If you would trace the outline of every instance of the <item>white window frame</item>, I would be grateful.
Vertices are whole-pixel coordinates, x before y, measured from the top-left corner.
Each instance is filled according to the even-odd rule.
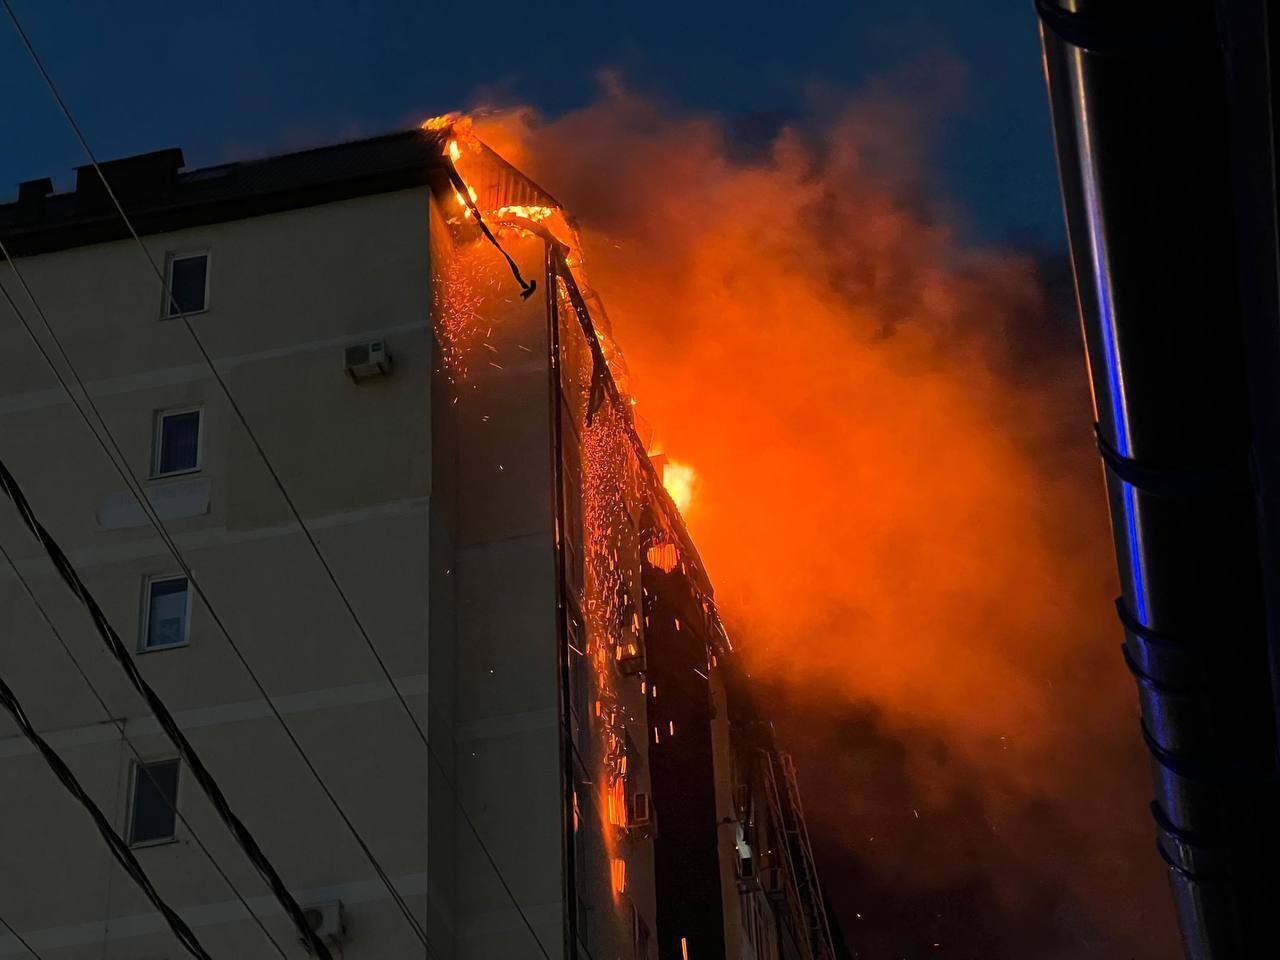
[[[193,474],[199,472],[203,466],[204,414],[204,406],[194,405],[160,410],[155,412],[153,422],[153,437],[150,479],[159,479]],[[161,473],[160,466],[162,457],[163,427],[164,420],[168,417],[193,413],[197,413],[197,431],[196,462],[194,467]]]
[[[166,320],[195,316],[208,312],[210,308],[212,261],[211,252],[207,249],[197,249],[186,251],[167,253],[164,275],[165,281],[162,292],[161,319]],[[171,312],[171,296],[173,280],[173,266],[176,261],[195,258],[204,257],[206,261],[205,284],[202,309],[184,312]]]
[[[181,795],[183,780],[182,771],[183,765],[179,755],[163,755],[142,759],[131,757],[128,784],[127,819],[125,836],[131,849],[139,849],[175,843],[179,840],[178,832],[181,819],[178,812],[181,804]],[[136,810],[135,806],[138,781],[142,767],[168,762],[178,762],[178,773],[174,798],[174,824],[172,836],[141,841],[133,841],[133,835]]]
[[[193,590],[190,577],[180,572],[155,575],[146,577],[144,581],[142,597],[141,628],[138,640],[137,650],[138,654],[144,654],[176,649],[190,645],[190,639]],[[186,602],[184,617],[183,639],[179,642],[170,644],[148,645],[151,608],[151,593],[153,585],[160,582],[181,579],[187,581]]]

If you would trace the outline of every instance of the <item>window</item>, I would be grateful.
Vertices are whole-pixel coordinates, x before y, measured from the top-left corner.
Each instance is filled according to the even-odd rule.
[[[190,609],[190,593],[188,579],[183,576],[150,579],[147,583],[141,648],[145,651],[182,645],[188,642],[188,625]]]
[[[161,412],[157,415],[154,446],[153,477],[196,471],[200,464],[200,437],[202,421],[202,411],[198,409]]]
[[[152,844],[175,839],[177,792],[180,760],[175,759],[133,764],[132,793],[130,808],[129,843],[134,846]]]
[[[207,309],[208,291],[208,252],[174,255],[169,258],[166,277],[167,295],[163,308],[163,317],[172,317],[201,312]]]
[[[638,909],[633,902],[632,906],[633,924],[633,935],[634,953],[636,960],[650,960],[650,945],[651,935],[648,925]]]

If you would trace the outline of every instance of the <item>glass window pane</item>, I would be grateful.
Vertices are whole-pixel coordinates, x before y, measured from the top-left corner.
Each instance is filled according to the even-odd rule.
[[[203,310],[205,306],[205,301],[207,270],[207,255],[201,255],[176,258],[170,261],[170,276],[169,281],[171,302],[166,305],[166,314],[170,316]]]
[[[186,641],[186,622],[188,602],[188,581],[184,577],[154,581],[149,585],[148,616],[146,647],[158,647],[182,643]]]
[[[134,844],[174,838],[176,816],[174,808],[176,803],[179,767],[177,759],[145,764],[135,764],[134,769],[133,800],[130,835],[130,842]]]
[[[200,420],[200,411],[191,411],[186,413],[165,415],[161,417],[157,472],[161,474],[194,469],[198,466],[198,447]]]

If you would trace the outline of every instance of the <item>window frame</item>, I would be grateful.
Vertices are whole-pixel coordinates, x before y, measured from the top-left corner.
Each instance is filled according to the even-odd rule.
[[[179,813],[183,779],[181,758],[175,754],[140,759],[136,757],[130,758],[130,769],[125,836],[130,849],[139,849],[176,843],[179,839],[178,833],[181,820]],[[138,784],[143,768],[165,763],[175,763],[177,767],[173,803],[173,832],[170,836],[138,841],[134,839],[134,833],[137,811],[136,807]]]
[[[210,308],[212,261],[211,251],[206,248],[169,252],[166,257],[160,316],[161,321],[197,316],[208,312]],[[203,306],[199,310],[170,312],[172,306],[173,266],[179,260],[192,259],[203,256],[206,262],[203,297]]]
[[[204,410],[203,404],[187,406],[156,410],[153,417],[151,469],[149,479],[163,479],[199,473],[203,468]],[[165,418],[197,413],[196,459],[194,467],[164,472],[160,470],[163,452],[163,427]]]
[[[137,646],[137,653],[144,654],[187,647],[191,642],[192,587],[190,578],[183,572],[152,575],[144,579],[142,598],[141,625]],[[186,581],[186,599],[183,622],[183,639],[179,642],[167,644],[148,645],[152,602],[151,592],[154,584],[179,579]]]

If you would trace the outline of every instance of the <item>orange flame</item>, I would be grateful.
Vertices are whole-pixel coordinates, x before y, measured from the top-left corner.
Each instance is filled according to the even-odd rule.
[[[540,222],[551,218],[556,212],[554,208],[546,206],[534,206],[508,205],[491,210],[491,216],[499,219],[506,218],[514,218],[525,219],[535,222]]]
[[[420,125],[422,129],[432,132],[438,132],[449,129],[463,121],[465,116],[461,113],[455,111],[433,117],[426,120]]]
[[[697,474],[693,467],[667,458],[662,471],[662,481],[665,489],[682,515],[687,513],[692,503],[698,480]]]

